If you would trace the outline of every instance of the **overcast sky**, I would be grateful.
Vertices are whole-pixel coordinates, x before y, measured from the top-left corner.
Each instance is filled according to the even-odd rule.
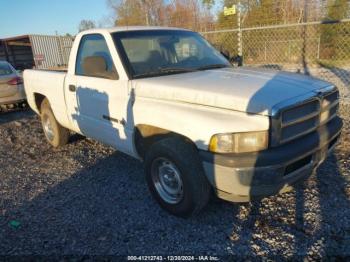
[[[106,23],[107,18],[110,14],[105,0],[0,0],[0,38],[16,36],[26,34],[43,34],[54,35],[56,31],[60,34],[64,34],[68,33],[73,34],[77,34],[79,22],[83,19],[91,19],[100,22]]]

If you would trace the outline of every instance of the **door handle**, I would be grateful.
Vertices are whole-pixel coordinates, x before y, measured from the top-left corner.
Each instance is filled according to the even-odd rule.
[[[69,85],[69,91],[74,92],[76,92],[76,86],[74,85]]]

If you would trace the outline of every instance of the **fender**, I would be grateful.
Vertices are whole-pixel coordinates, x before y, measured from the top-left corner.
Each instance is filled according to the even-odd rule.
[[[223,109],[216,108],[200,105],[171,101],[160,100],[140,97],[136,97],[133,109],[134,115],[134,122],[135,126],[143,124],[157,127],[174,132],[188,138],[195,143],[198,149],[207,150],[211,137],[216,134],[225,133],[248,132],[252,130],[259,131],[264,131],[269,129],[269,118],[265,116]]]

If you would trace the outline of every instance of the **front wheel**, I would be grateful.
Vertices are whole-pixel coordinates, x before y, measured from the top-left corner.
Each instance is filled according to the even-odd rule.
[[[146,178],[148,186],[153,196],[162,207],[169,212],[177,216],[186,217],[196,214],[205,207],[209,199],[211,188],[205,176],[204,171],[195,146],[189,142],[177,137],[164,139],[152,145],[146,156],[145,163]]]

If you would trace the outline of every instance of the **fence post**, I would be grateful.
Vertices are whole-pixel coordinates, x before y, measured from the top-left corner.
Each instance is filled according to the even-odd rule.
[[[265,40],[265,51],[264,53],[265,63],[267,59],[267,43]]]
[[[288,43],[288,57],[287,62],[290,62],[291,60],[291,40],[289,40]]]
[[[318,61],[320,58],[320,50],[321,40],[321,36],[319,36],[318,41],[317,57]]]
[[[241,21],[241,7],[240,9],[241,5],[239,0],[237,6],[238,11],[237,16],[238,32],[238,54],[241,58],[243,56],[242,47],[242,38]]]
[[[61,61],[61,67],[64,63],[64,56],[63,51],[64,53],[63,48],[63,44],[62,37],[60,36],[58,36],[59,42],[60,53]]]

